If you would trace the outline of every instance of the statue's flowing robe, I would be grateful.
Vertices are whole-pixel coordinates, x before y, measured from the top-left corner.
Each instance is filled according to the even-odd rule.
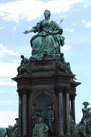
[[[62,45],[63,47],[64,41],[64,37],[62,35],[63,31],[62,28],[60,28],[58,24],[53,21],[45,22],[45,20],[42,21],[38,23],[37,24],[35,27],[33,27],[34,32],[39,32],[34,36],[33,36],[30,42],[31,42],[32,52],[32,57],[36,58],[34,59],[42,60],[45,54],[49,55],[50,56],[55,56],[56,54],[60,54],[60,45]],[[54,34],[55,31],[58,31],[58,33]]]
[[[49,129],[47,125],[43,123],[39,123],[37,124],[36,124],[33,130],[33,137],[47,137],[47,133]]]

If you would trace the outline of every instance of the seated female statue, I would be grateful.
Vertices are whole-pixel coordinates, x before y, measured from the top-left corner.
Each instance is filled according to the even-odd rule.
[[[35,26],[30,30],[26,30],[24,33],[26,34],[32,32],[36,33],[37,31],[37,34],[32,37],[30,41],[32,49],[32,57],[38,60],[42,60],[43,59],[45,55],[54,57],[60,55],[60,45],[63,46],[64,44],[64,39],[65,39],[62,35],[63,31],[61,27],[58,24],[52,20],[50,20],[50,16],[51,14],[49,10],[45,10],[44,13],[44,18],[45,16],[44,20],[41,21],[36,24],[36,26]]]

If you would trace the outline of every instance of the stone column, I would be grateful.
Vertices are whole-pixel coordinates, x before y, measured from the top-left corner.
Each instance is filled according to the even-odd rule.
[[[22,123],[21,125],[22,121],[22,96],[21,91],[18,90],[17,93],[18,91],[19,101],[19,114],[18,115],[19,119],[18,124],[19,124],[18,128],[19,132],[19,137],[21,137],[22,133]]]
[[[58,128],[59,126],[59,136],[62,136],[64,134],[63,131],[63,103],[62,92],[59,92],[58,96],[59,100],[59,109],[58,107],[59,113],[59,118],[58,119],[59,123]]]
[[[22,125],[23,123],[22,128],[23,129],[22,132],[23,136],[25,137],[27,134],[27,95],[24,91],[22,98],[23,107],[22,110]],[[27,91],[26,90],[26,92],[27,92]]]
[[[67,90],[66,97],[66,123],[67,131],[66,129],[67,135],[70,135],[70,105],[69,94]]]
[[[75,96],[72,96],[71,99],[71,106],[72,116],[75,123]]]

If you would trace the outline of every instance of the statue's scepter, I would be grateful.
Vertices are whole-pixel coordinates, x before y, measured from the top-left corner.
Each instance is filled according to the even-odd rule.
[[[61,19],[58,25],[62,24],[60,23],[63,22],[64,19]]]

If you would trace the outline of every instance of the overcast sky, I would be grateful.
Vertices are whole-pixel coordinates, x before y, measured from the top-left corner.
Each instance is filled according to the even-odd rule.
[[[43,13],[45,9],[49,9],[50,10],[52,14],[51,19],[59,23],[61,19],[64,19],[60,26],[63,28],[64,32],[65,42],[65,46],[61,49],[64,54],[66,61],[70,63],[73,73],[76,74],[77,81],[82,82],[82,84],[77,87],[76,106],[76,121],[79,122],[81,118],[82,114],[81,110],[83,101],[87,101],[91,104],[91,0],[1,0],[0,3],[0,127],[6,127],[10,124],[13,125],[18,114],[18,96],[16,91],[17,87],[15,82],[11,80],[11,78],[16,76],[17,74],[17,67],[19,66],[20,60],[20,55],[22,54],[26,56],[28,59],[31,55],[31,48],[29,43],[30,39],[34,34],[33,33],[26,35],[22,34],[25,29],[30,29],[38,22],[42,19],[43,19]]]

